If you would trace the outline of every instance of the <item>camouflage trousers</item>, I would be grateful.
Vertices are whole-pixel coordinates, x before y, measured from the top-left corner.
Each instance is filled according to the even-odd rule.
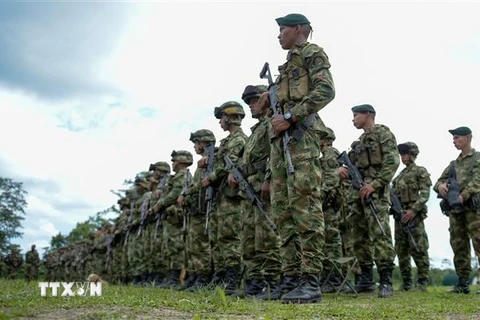
[[[38,280],[39,270],[37,266],[30,264],[26,264],[25,273],[25,277],[27,281],[29,281]]]
[[[383,199],[373,198],[378,209],[378,218],[387,236],[383,235],[376,219],[369,206],[365,204],[360,200],[350,204],[350,210],[352,211],[353,227],[353,238],[355,255],[361,267],[373,268],[374,258],[378,271],[389,270],[393,270],[394,264],[395,252],[392,241],[392,236],[389,221],[389,209],[390,207],[388,199]]]
[[[167,270],[179,270],[185,267],[185,247],[184,234],[182,230],[182,222],[181,218],[176,214],[169,214],[163,223],[163,231],[164,253],[164,257]]]
[[[325,243],[324,250],[326,258],[333,259],[337,259],[342,257],[342,239],[340,233],[339,227],[340,219],[340,214],[335,207],[331,205],[323,206],[325,230]],[[328,274],[332,267],[328,263],[324,263],[324,273]]]
[[[241,198],[229,198],[224,195],[218,195],[219,199],[216,204],[216,210],[210,225],[209,224],[210,231],[209,235],[211,244],[213,242],[212,251],[212,258],[215,270],[222,270],[228,267],[239,267],[241,264],[241,243],[240,239],[241,217]]]
[[[127,253],[128,257],[128,261],[130,268],[132,276],[142,276],[145,272],[144,255],[145,251],[144,250],[143,240],[139,235],[137,238],[138,231],[138,227],[136,228],[131,228],[127,243],[128,249]]]
[[[411,257],[412,257],[417,267],[418,279],[428,279],[429,273],[429,268],[430,264],[428,250],[429,246],[428,237],[425,228],[424,221],[421,219],[414,219],[414,226],[411,231],[412,236],[405,230],[403,224],[399,221],[395,221],[395,248],[398,258],[400,272],[404,280],[411,280]],[[415,247],[411,238],[413,237],[418,250]]]
[[[480,261],[480,212],[469,210],[471,209],[465,209],[458,213],[450,213],[449,220],[450,244],[454,254],[454,265],[458,277],[469,277],[471,270],[471,250],[470,240],[471,238],[476,256]]]
[[[163,240],[163,225],[159,225],[157,229],[156,225],[156,221],[153,226],[151,237],[152,237],[151,243],[152,267],[152,273],[159,273],[165,275],[167,271],[164,255]],[[155,231],[157,235],[155,239]]]
[[[298,276],[303,273],[318,274],[322,272],[324,256],[324,218],[322,209],[321,196],[322,173],[318,158],[304,159],[304,154],[313,148],[318,142],[314,142],[314,137],[308,131],[298,143],[292,143],[290,149],[295,172],[289,175],[280,137],[272,140],[270,161],[271,165],[271,210],[273,219],[277,226],[280,237],[280,250],[282,262],[282,271],[284,276]]]
[[[187,271],[198,273],[209,274],[211,267],[211,260],[209,236],[205,232],[205,217],[204,213],[198,213],[200,214],[188,216],[188,231],[186,239],[186,247]]]
[[[110,273],[110,278],[114,281],[112,282],[118,283],[123,276],[122,274],[122,270],[123,266],[122,265],[123,243],[124,242],[117,242],[112,249],[112,255],[108,263],[107,268],[111,274]]]
[[[144,251],[144,255],[145,273],[149,274],[153,272],[153,266],[152,245],[153,236],[152,232],[154,231],[155,224],[147,223],[142,230],[141,239],[142,237]]]
[[[242,219],[241,223],[242,227],[241,237],[243,262],[246,269],[245,277],[247,280],[268,278],[273,279],[277,278],[281,275],[280,241],[279,236],[275,231],[271,230],[266,218],[261,212],[257,206],[248,199],[242,201]],[[266,213],[270,215],[268,204],[265,208]]]
[[[124,237],[122,237],[120,242],[121,250],[120,248],[121,254],[121,264],[122,268],[120,273],[122,278],[127,278],[132,276],[131,270],[128,258],[128,240],[125,235]]]

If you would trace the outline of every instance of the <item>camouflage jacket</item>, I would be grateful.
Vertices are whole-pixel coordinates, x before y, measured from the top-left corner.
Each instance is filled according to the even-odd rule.
[[[5,257],[5,261],[6,265],[12,267],[16,268],[20,268],[23,263],[23,259],[19,252],[12,252]]]
[[[402,204],[402,208],[405,210],[411,210],[416,214],[421,212],[426,213],[427,209],[426,204],[430,195],[430,188],[432,184],[428,171],[423,166],[417,166],[414,162],[405,167],[393,181],[392,184],[393,190]]]
[[[352,162],[359,170],[363,177],[365,183],[371,184],[374,189],[373,197],[384,196],[389,201],[389,185],[399,166],[400,162],[399,153],[397,149],[397,143],[394,135],[387,126],[377,124],[371,128],[367,128],[357,141],[353,142],[350,149],[349,156]],[[352,188],[349,194],[349,203],[351,199],[359,199],[359,191]]]
[[[205,194],[206,188],[203,187],[201,181],[205,174],[206,170],[207,169],[203,168],[197,167],[193,176],[191,187],[184,191],[185,203],[189,209],[193,214],[200,213],[205,213],[206,209],[205,204]]]
[[[32,251],[28,251],[25,256],[25,260],[26,264],[32,265],[38,267],[40,264],[40,260],[38,252],[35,250],[30,250]]]
[[[242,154],[244,146],[248,138],[240,127],[238,130],[230,134],[225,138],[220,141],[220,145],[217,152],[215,154],[215,163],[213,172],[209,174],[208,178],[214,187],[219,188],[222,183],[225,183],[222,187],[224,193],[228,195],[233,195],[237,194],[237,191],[231,190],[229,186],[225,182],[228,174],[224,158],[227,154],[234,164],[238,164],[237,163]]]
[[[187,168],[182,168],[173,175],[168,181],[166,188],[166,193],[157,201],[156,205],[160,210],[167,209],[173,206],[174,208],[177,204],[177,200],[185,186],[185,181],[187,172]]]
[[[267,116],[266,118],[260,119],[258,123],[251,128],[252,133],[244,145],[244,150],[241,159],[239,159],[238,166],[244,177],[255,191],[260,191],[263,181],[264,183],[267,166],[267,160],[270,155],[270,147],[269,134],[270,120]]]
[[[339,164],[337,159],[340,154],[338,150],[331,146],[329,146],[322,151],[322,155],[320,159],[320,163],[322,170],[322,193],[326,195],[337,192],[341,181],[338,172]]]
[[[458,182],[460,186],[460,193],[465,203],[472,196],[480,193],[480,157],[477,157],[477,160],[473,164],[475,149],[472,149],[470,153],[469,153],[463,158],[460,154],[454,162],[456,177]],[[434,191],[438,193],[438,189],[439,185],[448,181],[449,171],[449,165],[443,172],[434,187]]]

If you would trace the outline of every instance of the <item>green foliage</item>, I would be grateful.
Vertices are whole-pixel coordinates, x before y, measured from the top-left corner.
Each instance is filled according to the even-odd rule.
[[[60,232],[55,236],[52,236],[51,240],[50,241],[50,250],[54,250],[62,247],[68,244],[67,238]]]
[[[0,177],[0,248],[3,252],[8,247],[11,239],[21,237],[23,233],[18,230],[22,228],[21,220],[24,220],[25,211],[27,204],[25,197],[27,193],[23,188],[23,184],[20,182],[16,182],[11,179]]]

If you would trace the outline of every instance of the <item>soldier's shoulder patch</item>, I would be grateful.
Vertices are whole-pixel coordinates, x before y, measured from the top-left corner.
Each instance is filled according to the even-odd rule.
[[[323,49],[317,45],[312,43],[308,43],[302,50],[302,55],[305,57],[311,57],[315,54],[323,51]]]

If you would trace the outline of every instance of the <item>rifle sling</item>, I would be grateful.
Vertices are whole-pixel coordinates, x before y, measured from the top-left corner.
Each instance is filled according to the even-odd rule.
[[[314,122],[315,119],[317,115],[316,113],[311,113],[305,120],[301,122],[296,123],[292,130],[290,134],[292,138],[296,141],[300,141],[303,136],[305,133]]]

